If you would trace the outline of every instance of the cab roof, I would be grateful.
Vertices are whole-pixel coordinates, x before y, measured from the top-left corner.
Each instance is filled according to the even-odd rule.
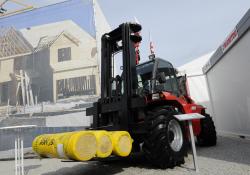
[[[170,62],[160,58],[156,58],[145,62],[138,65],[137,66],[137,73],[140,74],[145,74],[151,72],[152,72],[154,64],[157,60],[158,64],[158,68],[170,68],[172,69],[173,67],[171,63]]]

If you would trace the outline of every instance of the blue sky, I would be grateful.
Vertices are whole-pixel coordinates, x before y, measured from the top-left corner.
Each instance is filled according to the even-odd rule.
[[[176,1],[168,0],[98,0],[99,3],[108,21],[113,28],[126,21],[133,21],[135,16],[143,26],[142,34],[143,40],[141,44],[141,56],[143,60],[146,60],[149,53],[149,32],[150,30],[155,47],[156,55],[172,62],[175,66],[179,66],[197,57],[217,49],[229,33],[235,27],[238,22],[250,7],[250,0],[211,0],[207,1],[195,0],[174,0]],[[78,8],[74,11],[70,10],[55,12],[59,10],[53,10],[55,15],[45,13],[44,19],[50,21],[52,16],[57,20],[62,19],[72,18],[79,23],[83,22],[84,15],[86,15],[86,11]],[[28,0],[37,6],[41,6],[63,1],[65,0]],[[37,23],[40,19],[36,18],[28,20],[25,18],[21,18],[27,21],[19,21],[14,25],[29,23],[32,25]],[[90,32],[94,26],[89,21],[86,30]],[[77,10],[78,12],[84,11],[81,16],[75,13]],[[10,23],[11,21],[7,19],[6,23]],[[60,15],[56,17],[57,13]]]
[[[22,13],[3,18],[0,21],[0,26],[12,26],[16,28],[16,29],[20,29],[39,25],[61,21],[66,20],[71,20],[80,26],[86,31],[93,36],[95,36],[95,29],[93,19],[93,15],[92,0],[75,0],[73,1],[67,1],[64,3],[59,3],[55,5],[52,5]],[[44,0],[42,4],[41,1],[37,1],[34,3],[34,7],[47,5],[53,2],[58,2],[58,0],[48,1]],[[10,3],[3,7],[10,9],[14,5]]]
[[[157,55],[172,62],[175,66],[179,66],[199,56],[217,49],[219,45],[223,42],[226,37],[233,29],[249,8],[250,4],[250,0],[211,0],[207,1],[195,0],[132,0],[100,0],[98,1],[112,28],[123,22],[133,20],[134,16],[139,20],[143,27],[142,33],[143,41],[141,47],[141,53],[145,59],[149,53],[149,31],[151,31],[151,35],[155,44]]]

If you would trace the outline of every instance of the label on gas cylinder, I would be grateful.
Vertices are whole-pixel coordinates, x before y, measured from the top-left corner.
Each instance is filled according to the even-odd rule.
[[[57,153],[60,159],[61,158],[66,158],[66,155],[64,153],[63,144],[58,144],[57,147]]]

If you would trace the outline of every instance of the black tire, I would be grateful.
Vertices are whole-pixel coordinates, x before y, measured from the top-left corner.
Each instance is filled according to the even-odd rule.
[[[164,169],[168,168],[172,168],[181,164],[184,164],[184,158],[187,154],[187,139],[184,133],[184,128],[183,123],[181,123],[176,119],[175,119],[173,115],[178,113],[175,110],[158,109],[148,113],[147,120],[148,133],[144,141],[143,148],[145,155],[152,164],[160,168]],[[178,144],[182,146],[180,146],[179,150],[174,150],[171,146],[170,142],[174,142],[173,141],[175,137],[172,131],[172,136],[169,130],[168,132],[168,127],[171,121],[173,123],[178,123],[180,127],[178,131],[180,131],[179,134],[181,133],[183,140],[182,144]]]
[[[197,137],[197,144],[200,146],[208,147],[209,146],[215,146],[217,142],[217,136],[214,123],[210,115],[209,114],[205,114],[205,118],[203,119],[201,119],[201,132]]]

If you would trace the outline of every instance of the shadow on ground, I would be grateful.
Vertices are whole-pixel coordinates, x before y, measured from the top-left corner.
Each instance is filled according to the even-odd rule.
[[[233,162],[236,163],[249,165],[250,163],[250,141],[248,140],[237,138],[233,138],[223,137],[219,136],[217,145],[214,147],[207,148],[203,148],[197,147],[197,152],[198,156],[203,157],[215,159],[229,162]]]
[[[87,164],[85,164],[81,165],[81,164],[71,167],[62,168],[59,170],[52,172],[45,173],[42,175],[59,175],[57,174],[64,175],[100,175],[98,174],[106,175],[110,175],[119,173],[124,171],[125,168],[132,167],[136,167],[146,169],[154,169],[142,154],[136,154],[138,155],[134,155],[127,158],[117,158],[107,159],[100,161],[91,161]],[[70,163],[70,161],[63,161],[66,163]]]

